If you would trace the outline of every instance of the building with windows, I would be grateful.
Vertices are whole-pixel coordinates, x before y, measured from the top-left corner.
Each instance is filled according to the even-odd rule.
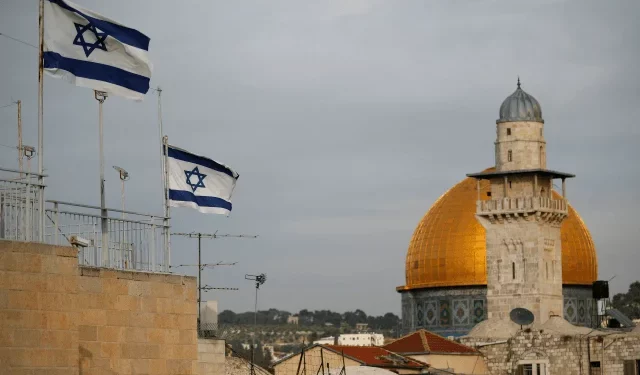
[[[384,346],[384,335],[380,334],[372,333],[359,333],[357,334],[340,334],[337,338],[333,336],[321,338],[313,342],[315,344],[329,345],[352,346]]]

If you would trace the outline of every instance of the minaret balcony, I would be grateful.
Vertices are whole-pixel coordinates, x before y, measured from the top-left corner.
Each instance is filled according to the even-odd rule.
[[[507,221],[516,220],[534,220],[557,221],[559,224],[568,214],[568,204],[566,199],[556,199],[540,196],[532,196],[530,197],[510,197],[492,200],[481,200],[477,201],[476,215],[488,218],[492,223],[496,220],[501,222],[506,219]]]

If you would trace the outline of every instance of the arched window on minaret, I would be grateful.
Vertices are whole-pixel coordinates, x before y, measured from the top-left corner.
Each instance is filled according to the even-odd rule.
[[[512,262],[512,277],[514,281],[516,278],[516,269],[515,262]]]
[[[512,160],[512,150],[508,150],[508,162],[511,162]]]

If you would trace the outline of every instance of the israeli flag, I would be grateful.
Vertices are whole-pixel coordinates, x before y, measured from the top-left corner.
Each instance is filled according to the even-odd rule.
[[[194,208],[203,213],[224,214],[228,215],[232,209],[231,197],[239,175],[230,168],[225,165],[208,158],[196,155],[176,147],[167,145],[167,156],[169,205],[175,207],[189,207]]]
[[[149,38],[140,32],[117,23],[101,15],[64,0],[44,0],[44,49],[43,53],[44,69],[48,74],[58,78],[63,78],[73,84],[141,101],[149,89],[152,65],[148,58]]]

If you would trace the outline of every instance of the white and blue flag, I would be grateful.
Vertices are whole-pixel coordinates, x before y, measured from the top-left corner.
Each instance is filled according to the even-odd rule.
[[[239,175],[229,167],[211,159],[193,154],[182,149],[167,145],[167,157],[169,205],[175,207],[190,207],[204,213],[229,214],[232,209],[231,197]]]
[[[76,85],[110,93],[141,101],[149,89],[152,66],[148,58],[149,38],[140,32],[115,22],[101,15],[64,0],[44,0],[44,47],[43,56],[45,72],[58,78],[63,78]]]

